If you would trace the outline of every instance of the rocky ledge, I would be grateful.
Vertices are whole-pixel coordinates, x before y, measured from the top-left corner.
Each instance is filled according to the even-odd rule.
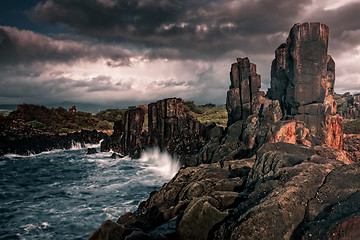
[[[190,157],[186,159],[187,166],[198,166],[181,169],[175,177],[158,191],[151,193],[147,201],[141,203],[135,213],[126,213],[115,222],[108,220],[92,233],[89,240],[112,239],[138,240],[143,239],[178,239],[182,240],[231,239],[360,239],[360,163],[358,159],[359,139],[355,136],[348,136],[344,138],[342,117],[336,114],[336,103],[333,96],[333,90],[335,78],[335,63],[327,53],[329,30],[326,25],[319,23],[294,24],[286,42],[276,50],[271,73],[271,87],[266,95],[259,90],[261,82],[260,76],[256,72],[256,66],[247,58],[239,58],[231,67],[230,78],[231,84],[227,95],[228,125],[224,132],[220,131],[208,138],[203,146]],[[176,123],[167,128],[159,128],[160,132],[164,129],[178,129]],[[190,137],[197,131],[187,131]]]

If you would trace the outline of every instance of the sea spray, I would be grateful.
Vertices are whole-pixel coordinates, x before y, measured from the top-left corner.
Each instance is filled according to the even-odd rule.
[[[158,174],[165,179],[169,180],[176,175],[176,174],[180,168],[180,164],[178,160],[173,158],[172,157],[168,152],[163,152],[158,148],[151,148],[153,149],[148,149],[143,152],[142,153],[140,158],[139,161],[148,165],[148,169]]]

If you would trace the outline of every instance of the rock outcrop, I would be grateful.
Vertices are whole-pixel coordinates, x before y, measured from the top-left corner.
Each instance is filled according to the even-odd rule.
[[[338,149],[342,149],[343,141],[343,118],[336,113],[336,102],[333,96],[333,92],[335,77],[335,64],[331,56],[327,55],[329,29],[326,25],[318,23],[294,24],[286,43],[281,44],[275,52],[275,58],[272,64],[271,77],[271,87],[266,96],[259,90],[261,86],[260,77],[256,72],[256,66],[250,62],[248,58],[238,58],[236,63],[232,64],[230,76],[231,86],[227,94],[228,126],[224,134],[210,140],[201,151],[199,155],[193,157],[192,164],[208,163],[251,156],[265,143],[285,142],[310,146],[321,145]]]
[[[283,114],[289,118],[305,122],[312,136],[317,144],[321,144],[339,149],[342,149],[342,131],[343,125],[342,118],[336,114],[336,102],[333,97],[334,84],[335,80],[335,63],[329,54],[327,56],[329,30],[327,26],[321,23],[305,23],[301,24],[295,24],[291,30],[286,43],[280,45],[275,52],[275,58],[272,64],[271,73],[271,87],[268,94],[272,100],[278,100],[282,106]]]
[[[237,62],[232,64],[231,68],[230,77],[231,84],[227,93],[226,106],[228,113],[228,126],[234,123],[239,120],[246,120],[249,115],[251,115],[251,107],[252,99],[256,96],[263,94],[264,93],[259,91],[261,86],[261,77],[256,72],[256,65],[250,62],[248,58],[237,58]]]
[[[249,159],[226,161],[222,164],[218,163],[183,169],[168,183],[163,186],[159,191],[151,193],[149,199],[141,204],[136,212],[123,215],[118,219],[117,223],[108,222],[93,233],[90,239],[105,239],[98,237],[100,233],[105,231],[104,235],[114,234],[121,229],[122,235],[119,239],[136,236],[142,237],[130,239],[288,239],[327,239],[344,234],[343,229],[347,229],[347,236],[358,236],[358,230],[360,182],[357,176],[360,172],[360,164],[349,161],[338,149],[319,147],[311,148],[293,144],[280,142],[278,143],[268,143],[262,146],[254,157]]]
[[[162,150],[165,150],[172,154],[175,154],[180,156],[185,163],[187,158],[198,151],[203,145],[206,137],[205,126],[193,117],[185,106],[183,100],[178,98],[172,98],[168,99],[164,99],[148,105],[148,132],[147,147],[158,147]]]
[[[137,108],[133,109],[129,109],[125,113],[122,120],[119,120],[114,123],[114,133],[110,137],[105,139],[101,144],[101,151],[106,152],[112,150],[123,155],[128,155],[136,157],[139,157],[144,144],[144,138],[142,134],[143,130],[143,126],[145,118],[145,111],[141,108]]]
[[[119,234],[119,239],[255,239],[360,239],[360,178],[360,164],[356,158],[358,138],[346,138],[345,145],[349,152],[342,151],[343,142],[342,119],[336,112],[336,104],[333,97],[333,89],[335,77],[335,63],[327,53],[328,35],[328,27],[319,23],[295,24],[292,29],[286,44],[282,44],[276,51],[276,57],[272,66],[271,88],[266,97],[259,91],[260,83],[255,68],[247,58],[238,60],[232,65],[230,78],[231,84],[227,97],[227,107],[229,115],[228,128],[211,138],[198,154],[192,156],[187,165],[198,166],[181,169],[175,177],[158,191],[151,193],[147,201],[141,203],[137,211],[121,216],[116,223],[109,221],[104,224],[90,236],[90,240],[105,239],[101,237]]]
[[[145,111],[141,108],[131,109],[126,112],[122,121],[115,122],[114,129],[114,134],[104,141],[101,145],[101,151],[108,151],[112,150],[123,155],[130,155],[134,157],[139,157],[142,150],[146,148],[158,147],[163,151],[167,151],[171,154],[179,156],[181,161],[185,163],[190,156],[198,152],[204,144],[206,137],[205,126],[193,117],[185,106],[183,100],[178,98],[167,98],[148,105],[148,130],[144,128]]]

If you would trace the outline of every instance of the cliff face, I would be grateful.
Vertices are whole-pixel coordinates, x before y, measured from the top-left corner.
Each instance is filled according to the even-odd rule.
[[[176,98],[167,98],[148,105],[148,131],[143,128],[144,124],[145,112],[142,108],[131,109],[126,112],[122,121],[116,122],[114,126],[114,134],[109,138],[104,141],[101,145],[101,151],[107,151],[111,150],[126,155],[130,155],[134,157],[139,157],[142,150],[146,148],[157,147],[164,151],[165,150],[172,154],[178,155],[184,163],[193,154],[197,152],[203,145],[205,141],[205,126],[201,124],[198,120],[191,116],[188,109],[184,107],[184,103],[182,99]]]

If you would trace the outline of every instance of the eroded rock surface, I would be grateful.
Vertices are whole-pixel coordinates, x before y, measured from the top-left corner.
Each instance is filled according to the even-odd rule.
[[[204,144],[207,134],[205,130],[205,126],[193,117],[185,106],[183,100],[179,98],[167,98],[148,105],[148,126],[147,130],[144,128],[145,112],[143,108],[130,109],[124,115],[123,120],[115,122],[113,135],[104,141],[101,145],[101,151],[108,151],[112,150],[123,155],[130,155],[134,157],[139,157],[142,150],[146,148],[158,147],[163,151],[167,151],[180,157],[183,162],[186,162],[189,157],[199,151]]]
[[[282,108],[284,114],[293,119],[305,122],[316,144],[321,144],[338,149],[342,149],[342,133],[343,125],[342,118],[336,114],[337,110],[337,104],[333,97],[335,77],[335,63],[331,56],[327,54],[328,44],[329,29],[325,24],[319,23],[305,23],[301,24],[295,24],[291,30],[286,43],[280,45],[276,51],[271,70],[271,88],[268,95],[274,100],[278,100]]]
[[[261,77],[256,72],[256,65],[250,62],[248,58],[238,58],[236,63],[233,63],[231,67],[230,78],[231,84],[227,93],[226,106],[228,113],[228,126],[235,122],[239,120],[245,120],[250,115],[251,111],[251,104],[253,97],[261,94],[260,90],[261,84]]]
[[[119,229],[118,225],[122,226],[129,235],[133,232],[149,239],[311,239],[319,239],[343,236],[345,228],[347,236],[356,236],[358,232],[360,181],[357,176],[360,172],[360,164],[351,162],[346,156],[341,157],[341,151],[331,148],[317,147],[313,148],[289,143],[280,142],[264,144],[258,151],[257,155],[249,159],[235,160],[183,169],[168,183],[163,186],[159,191],[152,193],[146,202],[141,203],[137,211],[133,213],[128,213],[119,218],[114,228]],[[101,232],[101,228],[94,233]]]

